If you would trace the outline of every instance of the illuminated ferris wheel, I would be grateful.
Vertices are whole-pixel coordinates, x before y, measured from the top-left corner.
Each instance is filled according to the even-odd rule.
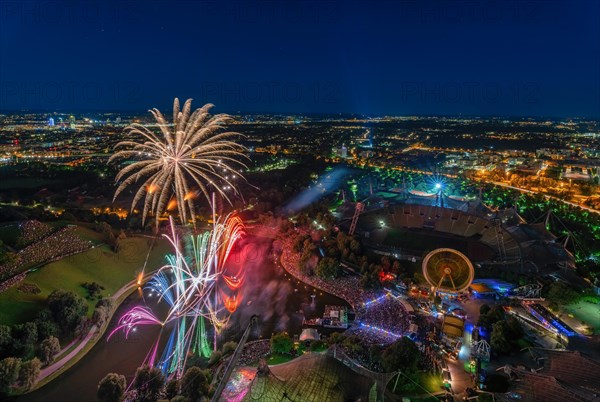
[[[463,254],[456,250],[448,248],[440,248],[429,252],[424,259],[422,265],[422,270],[425,277],[429,284],[437,291],[456,293],[466,290],[471,283],[474,277],[474,268],[470,260]]]

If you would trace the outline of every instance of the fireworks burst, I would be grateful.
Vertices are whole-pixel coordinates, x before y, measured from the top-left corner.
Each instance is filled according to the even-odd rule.
[[[143,198],[142,221],[144,222],[149,211],[155,214],[157,224],[161,215],[167,211],[177,208],[181,221],[185,223],[190,219],[195,223],[195,199],[198,194],[203,194],[210,203],[210,191],[216,191],[231,204],[231,200],[227,192],[231,189],[237,195],[236,178],[244,179],[239,170],[246,166],[239,160],[245,157],[246,148],[232,140],[242,135],[238,133],[225,131],[224,125],[232,121],[232,117],[224,113],[211,116],[209,112],[213,105],[207,104],[191,113],[192,100],[188,99],[180,111],[179,99],[175,98],[173,109],[173,121],[170,125],[160,111],[156,109],[150,110],[160,130],[160,135],[139,124],[132,124],[125,129],[126,133],[140,139],[123,141],[116,145],[117,152],[109,158],[109,163],[116,160],[133,161],[121,169],[115,179],[119,185],[114,195],[114,199],[126,188],[133,185],[139,185],[132,202],[132,211]]]
[[[237,308],[239,297],[238,292],[244,280],[244,273],[241,266],[226,269],[226,262],[235,243],[244,233],[243,221],[233,213],[215,223],[213,230],[197,236],[190,236],[186,245],[181,241],[171,217],[171,234],[166,236],[175,253],[167,256],[167,264],[160,268],[146,288],[152,293],[159,295],[159,300],[168,303],[169,310],[164,320],[158,319],[149,308],[137,306],[133,308],[122,316],[116,328],[110,333],[109,338],[122,329],[127,337],[137,326],[148,325],[159,325],[171,331],[162,356],[158,358],[158,338],[148,355],[145,363],[159,367],[167,374],[178,378],[182,375],[188,356],[193,352],[208,358],[212,351],[209,345],[206,332],[206,322],[214,328],[215,333],[219,333],[227,324],[230,316]]]

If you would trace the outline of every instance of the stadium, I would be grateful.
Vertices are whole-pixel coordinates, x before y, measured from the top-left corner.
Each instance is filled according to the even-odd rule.
[[[432,194],[418,191],[398,190],[376,192],[364,202],[346,208],[344,225],[348,227],[350,232],[359,235],[363,244],[379,254],[388,255],[396,258],[416,261],[434,249],[448,247],[465,254],[478,268],[499,266],[524,274],[550,273],[566,268],[575,268],[575,259],[562,242],[546,228],[547,222],[527,223],[514,208],[494,209],[487,206],[478,198],[471,200],[446,195],[442,190]]]

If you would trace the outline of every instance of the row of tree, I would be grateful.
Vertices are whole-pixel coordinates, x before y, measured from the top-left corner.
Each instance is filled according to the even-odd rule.
[[[225,342],[220,350],[214,351],[208,361],[193,359],[187,360],[191,363],[180,379],[168,379],[160,369],[146,365],[137,369],[130,391],[127,396],[128,400],[139,402],[155,402],[160,398],[175,402],[196,402],[211,397],[215,390],[211,385],[213,374],[210,368],[222,361],[223,356],[231,355],[238,345],[235,341]],[[97,396],[100,402],[119,402],[123,400],[127,386],[127,382],[125,376],[115,373],[109,373],[98,383]]]
[[[13,386],[17,385],[26,390],[31,389],[36,383],[40,373],[42,364],[37,357],[27,361],[23,361],[18,358],[11,357],[0,360],[0,392],[2,395],[6,395],[10,393]]]
[[[39,312],[34,320],[24,323],[11,326],[0,325],[0,358],[3,358],[5,372],[10,371],[11,375],[2,376],[3,386],[1,392],[7,393],[11,390],[11,386],[18,380],[21,386],[30,387],[30,382],[38,376],[24,376],[17,373],[35,373],[34,367],[50,364],[61,349],[60,340],[68,341],[83,331],[87,325],[87,317],[88,305],[85,299],[69,291],[55,290],[48,297],[46,302],[47,308]]]
[[[187,369],[180,380],[173,379],[168,381],[162,371],[158,368],[146,365],[137,369],[132,385],[131,399],[140,402],[153,402],[163,397],[173,402],[196,402],[211,396],[214,391],[211,386],[212,374],[209,370],[193,366]],[[127,384],[125,376],[114,373],[109,373],[98,383],[97,396],[101,402],[119,402],[123,399]]]
[[[505,355],[511,353],[512,351],[520,349],[519,342],[523,337],[525,333],[520,323],[515,317],[507,315],[503,307],[499,306],[491,307],[484,303],[480,308],[480,315],[477,325],[491,332],[490,339],[490,343],[493,353],[500,355]]]

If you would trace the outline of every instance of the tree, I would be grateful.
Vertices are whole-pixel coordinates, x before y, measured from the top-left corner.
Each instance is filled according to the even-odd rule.
[[[507,317],[506,322],[507,337],[514,343],[524,335],[524,331],[519,321],[515,317],[509,316],[511,317]]]
[[[54,319],[65,335],[72,335],[81,321],[81,317],[87,315],[88,305],[85,299],[77,295],[73,291],[55,290],[48,297],[48,306],[53,315]]]
[[[237,347],[237,342],[233,341],[229,341],[225,343],[224,343],[222,347],[223,355],[229,355],[227,354],[234,352]]]
[[[96,282],[85,282],[80,285],[88,292],[87,299],[91,300],[96,299],[100,299],[102,290],[104,290],[104,286]]]
[[[49,310],[41,310],[37,315],[35,322],[37,326],[38,340],[46,339],[51,336],[58,336],[59,330],[58,326],[54,321],[52,314]]]
[[[176,397],[179,392],[179,381],[175,379],[170,379],[167,383],[165,387],[165,395],[167,399],[171,400],[175,397]]]
[[[136,370],[133,386],[137,393],[139,402],[153,402],[157,400],[159,393],[165,382],[165,378],[160,369],[146,365],[144,365]]]
[[[382,352],[382,348],[378,345],[374,344],[370,346],[369,351],[369,361],[373,364],[379,364],[381,361]]]
[[[181,394],[187,397],[192,402],[198,402],[202,396],[208,396],[209,387],[208,377],[207,372],[202,370],[199,368],[194,366],[189,368],[181,379]]]
[[[37,326],[36,326],[35,322],[27,322],[27,323],[15,325],[12,330],[14,341],[14,350],[18,355],[27,359],[33,357],[35,348],[38,338]]]
[[[318,351],[324,348],[325,344],[324,341],[320,340],[316,339],[318,340],[313,340],[310,344],[310,350],[314,352],[314,351]]]
[[[97,395],[98,399],[102,402],[117,402],[121,401],[123,395],[127,385],[125,376],[119,374],[113,373],[109,373],[99,382],[97,390]]]
[[[25,389],[30,390],[35,384],[39,376],[41,367],[41,363],[38,358],[34,358],[21,364],[19,376],[20,381]]]
[[[478,326],[484,327],[489,330],[492,328],[493,324],[499,321],[503,321],[505,318],[505,312],[502,306],[495,306],[484,314],[481,314],[478,321]],[[480,309],[480,312],[483,307],[483,305]]]
[[[345,349],[358,354],[363,352],[364,348],[360,338],[358,336],[354,335],[349,335],[351,336],[348,336],[342,341],[342,345]]]
[[[59,353],[61,349],[60,344],[58,338],[54,337],[55,336],[50,336],[41,342],[39,350],[39,354],[44,364],[49,364],[53,360],[57,353]]]
[[[104,306],[98,306],[100,307],[96,307],[92,316],[92,322],[98,326],[99,327],[101,327],[108,319],[110,315],[110,312],[108,308]]]
[[[13,357],[9,357],[4,359],[0,361],[0,393],[5,395],[9,393],[11,388],[13,384],[17,381],[21,364],[21,360]]]
[[[487,304],[482,304],[480,308],[480,315],[484,315],[488,314],[491,309],[491,307]]]
[[[507,337],[508,329],[507,323],[504,321],[497,321],[492,326],[492,330],[490,338],[490,345],[495,352],[499,354],[506,354],[510,352],[511,348],[511,344]]]
[[[335,332],[330,335],[329,335],[327,339],[327,343],[329,346],[342,343],[346,337],[345,335],[339,332]]]
[[[360,279],[361,285],[368,289],[376,287],[380,284],[379,275],[382,269],[380,265],[374,264],[372,264],[365,266],[361,270],[361,277]]]
[[[307,236],[299,234],[295,239],[293,243],[293,247],[292,248],[296,253],[300,253],[303,249],[304,247],[304,243],[307,238]]]
[[[25,344],[33,344],[37,342],[38,336],[37,326],[35,322],[27,322],[23,324],[18,324],[13,327],[13,337],[21,342]]]
[[[285,332],[273,334],[270,340],[271,346],[271,350],[275,353],[290,353],[293,346],[293,342],[289,335]]]
[[[221,361],[222,357],[222,352],[218,350],[214,351],[213,351],[210,356],[208,361],[208,365],[211,366]]]
[[[579,297],[579,293],[573,289],[565,283],[561,281],[558,281],[551,284],[548,291],[547,298],[548,300],[556,302],[559,305],[567,305],[576,302]]]
[[[338,263],[335,259],[328,257],[323,257],[319,262],[316,267],[316,274],[320,277],[324,279],[331,279],[337,277],[338,273]]]
[[[0,325],[0,358],[4,357],[8,357],[14,353],[14,341],[12,336],[12,332],[10,327],[5,325]]]
[[[307,264],[316,251],[316,246],[310,238],[307,238],[303,244],[303,250],[298,261],[298,269],[305,274],[307,274],[311,271]]]
[[[109,223],[103,221],[96,224],[96,230],[102,234],[105,242],[112,247],[113,251],[115,251],[117,246],[117,239],[111,226]]]
[[[420,354],[417,346],[413,341],[406,337],[403,337],[389,346],[384,350],[381,356],[381,361],[385,371],[389,372],[401,370],[405,373],[407,373],[415,371],[420,358]]]
[[[98,300],[95,306],[96,308],[99,307],[104,307],[108,309],[111,309],[113,306],[113,302],[111,298],[103,298],[99,300]]]

